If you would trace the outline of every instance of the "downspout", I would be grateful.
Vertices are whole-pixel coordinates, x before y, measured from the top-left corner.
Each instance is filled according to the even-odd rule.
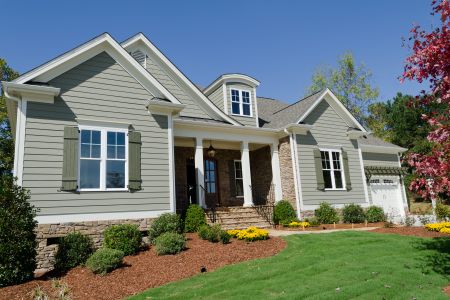
[[[15,131],[14,150],[14,164],[13,175],[14,177],[18,177],[18,167],[20,153],[19,152],[20,138],[21,132],[22,112],[22,102],[21,98],[10,95],[8,91],[8,87],[6,83],[3,83],[3,90],[5,98],[17,102],[16,121]],[[19,183],[21,184],[21,178]]]

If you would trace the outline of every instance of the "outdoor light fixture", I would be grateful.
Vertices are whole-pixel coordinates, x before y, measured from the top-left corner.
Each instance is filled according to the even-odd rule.
[[[214,158],[215,154],[216,154],[216,150],[212,145],[210,140],[210,145],[208,149],[207,148],[207,153],[210,158]]]

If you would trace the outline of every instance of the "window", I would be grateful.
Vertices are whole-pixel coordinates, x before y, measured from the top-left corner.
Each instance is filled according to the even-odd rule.
[[[235,182],[236,196],[241,197],[244,195],[243,192],[243,180],[242,169],[242,165],[240,160],[235,160],[234,163],[235,178]]]
[[[231,108],[232,114],[236,115],[245,116],[252,116],[251,109],[250,92],[241,90],[232,89],[231,92]]]
[[[341,152],[334,150],[321,150],[321,154],[323,177],[324,179],[325,189],[329,189],[340,190],[344,188],[343,177],[344,179],[341,157]]]
[[[80,127],[80,149],[79,172],[79,190],[86,190],[97,191],[108,190],[126,190],[128,178],[127,165],[127,130],[123,129],[84,127]]]

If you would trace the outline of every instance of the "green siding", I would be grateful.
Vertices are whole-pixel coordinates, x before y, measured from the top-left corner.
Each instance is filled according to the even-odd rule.
[[[169,210],[169,177],[167,117],[149,114],[145,107],[146,102],[153,96],[138,83],[138,82],[106,53],[102,53],[59,76],[51,81],[49,85],[61,88],[61,96],[57,97],[54,104],[28,103],[24,165],[23,186],[31,190],[31,203],[40,208],[39,215],[52,215],[72,213],[97,213],[162,210]],[[86,119],[96,119],[130,123],[133,129],[141,133],[142,138],[141,160],[142,190],[131,193],[127,192],[86,192],[82,193],[60,192],[63,162],[64,126],[77,126],[75,118]]]
[[[397,154],[376,153],[364,152],[362,153],[363,161],[365,166],[391,166],[398,167],[399,163]]]
[[[297,135],[298,150],[300,175],[303,200],[303,205],[317,205],[324,201],[332,204],[365,203],[365,199],[359,155],[358,151],[357,142],[348,138],[347,133],[348,126],[346,123],[324,99],[306,119],[305,123],[310,124],[314,126],[307,135]],[[336,191],[322,191],[317,189],[316,168],[315,169],[314,151],[318,146],[324,148],[341,148],[347,152],[349,174],[352,185],[352,190]]]
[[[219,86],[215,91],[210,94],[208,98],[217,106],[220,110],[225,111],[224,106],[223,90],[222,86]]]

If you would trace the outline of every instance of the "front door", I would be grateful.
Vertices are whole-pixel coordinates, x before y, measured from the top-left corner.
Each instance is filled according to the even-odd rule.
[[[196,171],[195,166],[194,159],[187,159],[186,166],[187,187],[187,195],[189,204],[197,204],[197,194],[196,175]]]
[[[205,188],[206,196],[205,194],[206,203],[207,207],[214,207],[219,206],[219,198],[217,168],[217,160],[210,158],[205,158],[205,165],[204,169],[205,175]]]

